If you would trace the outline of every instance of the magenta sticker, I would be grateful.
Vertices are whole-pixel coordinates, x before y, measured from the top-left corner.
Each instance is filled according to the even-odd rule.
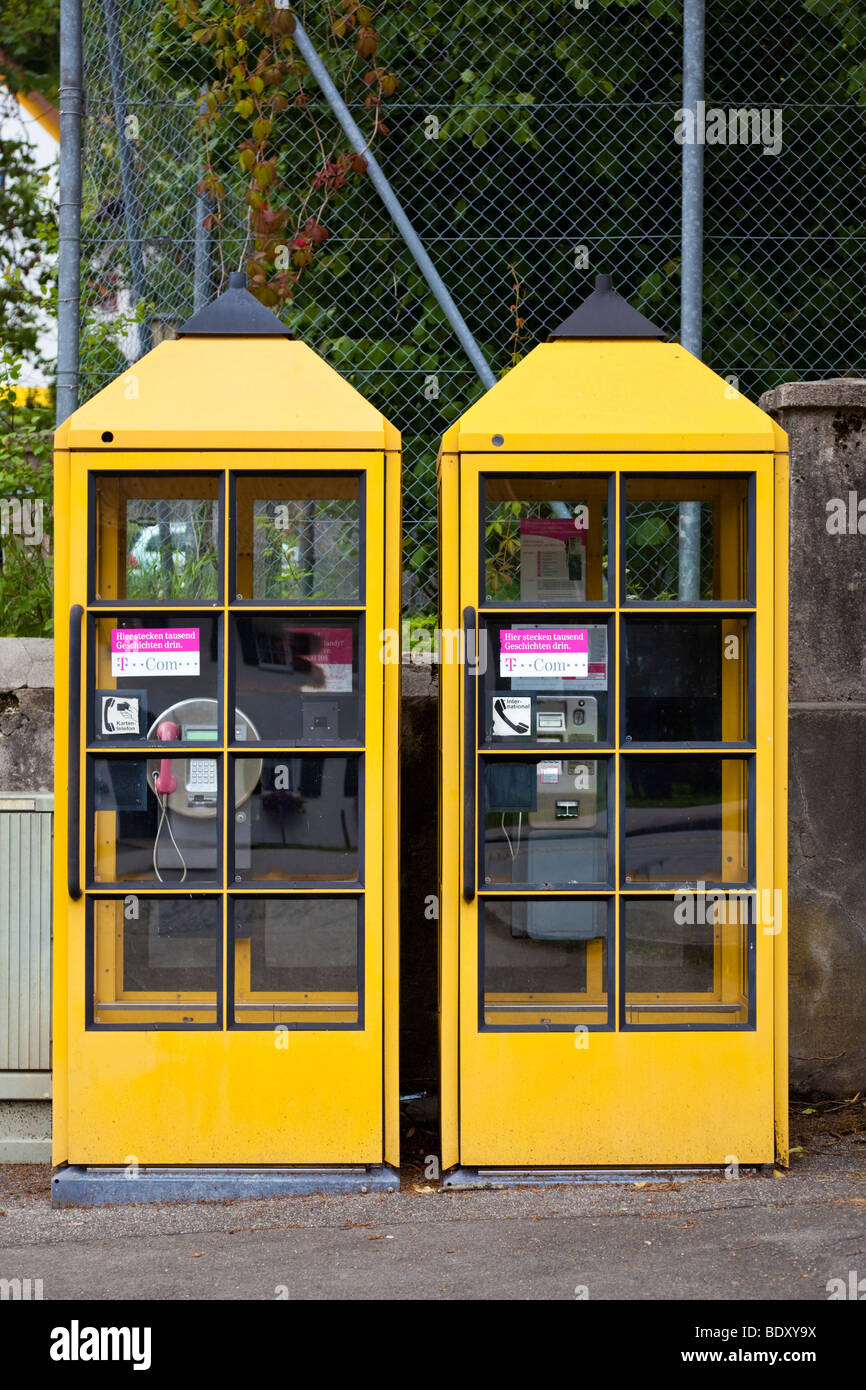
[[[351,692],[353,688],[353,628],[306,627],[286,627],[284,631],[288,639],[291,665],[296,673],[309,677],[301,687],[303,691]]]
[[[200,674],[200,629],[196,627],[178,628],[114,629],[111,633],[111,670],[113,676],[172,676]]]
[[[542,677],[575,678],[586,677],[588,673],[589,633],[587,628],[557,629],[518,629],[502,629],[500,638],[499,675],[507,678]]]
[[[565,518],[542,518],[521,520],[519,524],[519,532],[521,536],[533,535],[538,536],[552,537],[562,540],[568,540],[574,537],[575,531],[582,531],[586,529],[585,519],[582,514],[571,519]]]

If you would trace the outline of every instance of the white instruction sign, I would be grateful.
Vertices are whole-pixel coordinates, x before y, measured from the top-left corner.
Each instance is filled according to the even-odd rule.
[[[495,696],[492,701],[492,710],[491,731],[493,737],[529,737],[531,730],[531,699],[527,697]]]

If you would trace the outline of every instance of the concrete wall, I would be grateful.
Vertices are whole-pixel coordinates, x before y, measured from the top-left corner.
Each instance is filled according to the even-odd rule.
[[[53,640],[43,638],[0,638],[0,791],[50,792],[53,788]]]
[[[842,379],[785,385],[765,395],[760,402],[789,434],[791,455],[790,610],[790,747],[789,898],[791,1077],[795,1092],[832,1096],[851,1095],[866,1085],[866,686],[866,380]],[[839,516],[844,518],[844,533],[835,533]]]
[[[39,638],[0,638],[0,792],[52,792],[53,788],[53,641]],[[0,1073],[0,1162],[47,1162],[50,1158],[51,1101],[35,1097],[50,1094],[50,1075],[10,1075]]]

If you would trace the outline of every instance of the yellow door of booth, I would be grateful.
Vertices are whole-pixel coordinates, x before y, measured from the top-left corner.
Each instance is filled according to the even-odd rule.
[[[463,629],[467,661],[442,666],[442,990],[443,1164],[488,1168],[766,1163],[786,1156],[784,928],[784,701],[784,618],[786,474],[774,425],[676,344],[566,341],[537,348],[448,433],[440,459],[444,627]]]
[[[396,861],[396,676],[380,662],[381,629],[396,624],[399,599],[399,459],[394,431],[302,343],[194,335],[162,345],[136,365],[138,395],[130,410],[120,381],[75,413],[58,439],[58,607],[70,613],[70,642],[58,666],[58,782],[68,764],[70,834],[58,847],[56,958],[55,1162],[90,1165],[372,1165],[397,1161],[395,877],[386,882],[384,863]]]

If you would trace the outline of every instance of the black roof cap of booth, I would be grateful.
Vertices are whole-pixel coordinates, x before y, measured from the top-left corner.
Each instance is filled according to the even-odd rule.
[[[234,336],[238,337],[279,336],[289,338],[293,336],[287,327],[249,292],[245,272],[230,272],[227,290],[195,314],[177,330],[177,336]]]
[[[666,337],[664,330],[654,325],[612,289],[611,275],[599,273],[596,277],[595,289],[549,336],[549,340],[570,339],[655,339]]]

